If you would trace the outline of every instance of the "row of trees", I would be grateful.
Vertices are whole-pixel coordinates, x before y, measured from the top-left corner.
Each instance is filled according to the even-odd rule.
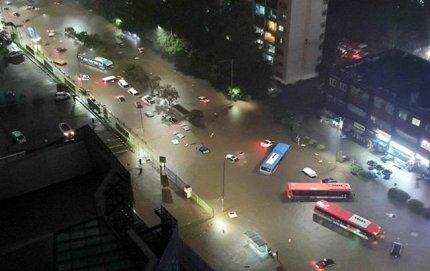
[[[141,35],[150,30],[155,30],[157,34],[157,43],[165,54],[175,61],[178,68],[182,71],[209,80],[215,87],[228,91],[231,78],[231,60],[233,60],[233,86],[254,98],[263,98],[268,87],[271,74],[271,66],[263,59],[262,54],[255,42],[257,38],[254,27],[253,8],[251,1],[233,0],[225,0],[219,5],[219,1],[207,0],[192,1],[182,0],[135,0],[123,1],[101,0],[80,0],[90,8],[97,10],[112,21],[119,17],[122,22],[121,27],[130,31],[136,32]]]

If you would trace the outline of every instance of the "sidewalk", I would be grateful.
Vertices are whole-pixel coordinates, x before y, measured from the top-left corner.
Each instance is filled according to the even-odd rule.
[[[320,155],[321,158],[334,164],[336,149],[353,159],[365,169],[367,168],[366,162],[369,160],[374,160],[386,168],[393,172],[390,179],[386,180],[379,178],[372,181],[379,182],[385,186],[386,186],[387,190],[392,187],[397,183],[397,187],[404,190],[410,194],[412,198],[415,198],[424,202],[426,206],[430,206],[430,184],[424,181],[416,182],[416,174],[403,169],[396,168],[391,161],[384,163],[380,160],[380,156],[375,155],[366,148],[348,139],[340,139],[339,132],[334,128],[325,123],[321,123],[318,119],[314,118],[306,120],[306,126],[302,125],[299,133],[303,136],[306,135],[317,140],[326,146],[326,151]],[[336,163],[336,167],[340,167],[340,165],[349,165],[349,161],[348,163]]]

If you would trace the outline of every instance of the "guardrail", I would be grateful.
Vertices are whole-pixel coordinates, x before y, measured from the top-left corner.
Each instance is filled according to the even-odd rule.
[[[73,79],[61,69],[51,63],[53,62],[39,50],[34,50],[30,45],[25,43],[22,39],[14,40],[30,58],[56,80],[65,84],[71,91],[75,99],[78,99],[80,103],[95,115],[104,126],[108,128],[121,138],[127,145],[131,151],[135,153],[145,161],[149,163],[155,170],[159,171],[159,166],[158,159],[149,145],[143,140],[123,122],[117,117],[104,105],[99,102],[80,87],[76,85]],[[202,199],[194,192],[192,192],[191,200],[206,213],[209,214],[209,219],[214,217],[214,209]],[[167,169],[169,181],[182,191],[187,184],[182,179],[169,169]]]

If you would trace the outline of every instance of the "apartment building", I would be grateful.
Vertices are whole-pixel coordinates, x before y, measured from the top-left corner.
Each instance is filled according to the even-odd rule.
[[[343,118],[343,132],[358,142],[368,147],[384,153],[390,154],[406,162],[420,163],[424,168],[429,168],[430,152],[430,62],[408,53],[396,49],[392,49],[371,57],[365,58],[359,62],[345,64],[332,70],[327,79],[325,90],[325,106],[331,112]]]
[[[256,19],[255,31],[261,36],[257,41],[264,53],[264,57],[274,66],[274,78],[284,84],[290,84],[317,76],[316,67],[321,62],[326,20],[328,0],[253,0],[254,4],[254,15]]]

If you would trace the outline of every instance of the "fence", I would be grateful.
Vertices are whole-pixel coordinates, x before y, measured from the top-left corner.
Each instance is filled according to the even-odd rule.
[[[159,171],[159,167],[158,158],[148,144],[143,140],[123,122],[110,111],[109,111],[107,107],[99,102],[86,91],[76,85],[73,79],[62,70],[51,63],[53,62],[40,51],[27,44],[20,38],[15,40],[15,41],[30,58],[50,75],[60,82],[64,83],[72,92],[74,99],[76,99],[97,117],[104,125],[106,127],[120,137],[130,150],[137,154],[138,157],[142,158],[156,170]],[[212,218],[214,215],[214,209],[209,205],[195,193],[193,191],[191,199],[193,202]],[[167,169],[167,174],[169,181],[182,191],[187,184],[173,172],[169,169]]]

